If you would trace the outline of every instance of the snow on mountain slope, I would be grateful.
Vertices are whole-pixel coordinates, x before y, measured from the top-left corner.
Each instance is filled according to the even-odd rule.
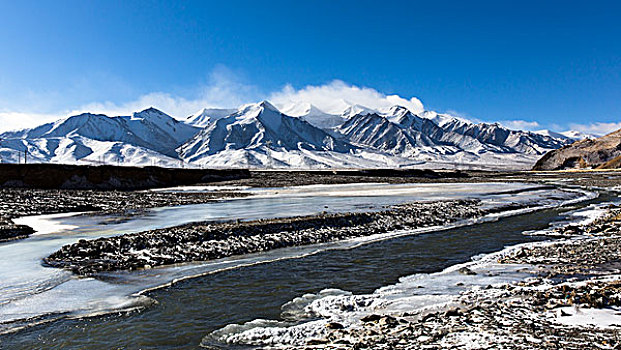
[[[552,131],[547,129],[542,129],[544,130],[538,130],[533,132],[535,133],[544,136],[550,137],[553,138],[568,140],[574,140],[574,139],[561,133]]]
[[[460,118],[439,114],[432,112],[426,112],[421,115],[435,122],[440,128],[437,132],[429,135],[432,139],[438,142],[455,146],[467,151],[478,153],[492,152],[503,153],[519,153],[540,155],[550,150],[559,148],[568,143],[569,141],[526,131],[508,129],[497,123],[474,123]]]
[[[271,160],[262,159],[261,153],[270,157],[273,150],[279,152],[310,151],[329,151],[345,153],[353,149],[350,145],[336,139],[320,129],[303,120],[285,115],[279,111],[266,100],[260,103],[243,106],[236,113],[213,122],[178,149],[182,158],[189,162],[196,162],[202,164],[210,164],[209,159],[230,159],[236,163],[251,165],[269,165]],[[306,160],[293,160],[285,164],[297,164],[306,162]],[[231,153],[222,157],[212,157],[219,153]],[[283,161],[274,159],[274,162]]]
[[[309,103],[291,103],[280,108],[281,112],[286,115],[300,118],[321,129],[330,129],[342,124],[347,119],[342,116],[326,113]]]
[[[204,128],[212,121],[223,118],[232,114],[236,112],[236,109],[205,108],[188,117],[185,122],[190,125],[197,127]]]
[[[0,156],[5,160],[17,161],[26,150],[31,161],[72,163],[73,162],[110,162],[118,164],[147,165],[158,161],[163,164],[179,163],[175,149],[199,131],[199,129],[179,121],[154,108],[150,108],[131,116],[109,117],[104,115],[85,113],[40,126],[36,128],[4,133],[0,135]]]
[[[379,112],[378,111],[371,109],[367,107],[356,104],[352,104],[354,105],[350,105],[346,108],[344,110],[341,114],[344,118],[348,119],[354,116],[359,115],[365,115],[375,113]]]
[[[11,162],[16,163],[24,158],[24,151],[27,150],[28,163],[44,163],[48,162],[70,164],[107,164],[140,166],[155,165],[169,167],[178,167],[180,163],[179,159],[167,156],[150,149],[117,141],[100,141],[78,136],[71,137],[48,138],[30,139],[16,139],[6,140],[0,147],[0,159],[4,162]]]
[[[166,114],[154,108],[150,108],[141,112],[135,113],[130,117],[125,116],[112,118],[121,120],[127,130],[135,137],[127,143],[143,146],[174,158],[177,156],[176,149],[199,131],[199,128],[187,124],[177,120]],[[122,140],[108,138],[101,141],[120,141]]]
[[[362,147],[370,147],[376,150],[387,152],[391,154],[399,154],[406,157],[424,151],[429,151],[433,153],[455,153],[457,149],[451,151],[447,149],[441,150],[441,147],[427,136],[426,132],[431,129],[438,128],[433,122],[416,117],[409,113],[393,118],[387,118],[376,113],[355,115],[349,119],[335,130],[342,135],[344,139],[353,144]],[[438,146],[436,151],[435,146]]]
[[[587,134],[576,130],[570,130],[560,133],[560,134],[571,139],[576,140],[591,139],[595,139],[601,137],[602,135],[591,134]]]
[[[405,108],[396,106],[380,114],[376,113],[368,114],[359,114],[351,117],[342,125],[335,130],[354,145],[369,147],[394,154],[400,154],[407,156],[422,154],[454,154],[460,152],[468,152],[476,154],[482,154],[487,152],[500,153],[519,153],[540,155],[552,149],[556,149],[568,142],[564,139],[558,139],[528,132],[509,130],[497,124],[476,124],[461,119],[448,116],[428,113],[424,114],[424,118],[413,114]]]
[[[32,128],[0,134],[0,161],[16,162],[27,151],[30,162],[98,163],[103,162],[116,164],[178,166],[182,160],[187,164],[198,166],[274,168],[332,168],[409,167],[498,169],[530,168],[541,154],[572,142],[569,137],[549,132],[537,133],[508,129],[497,124],[476,123],[460,118],[428,111],[416,114],[404,107],[396,106],[380,110],[374,110],[335,98],[330,111],[340,110],[339,115],[325,113],[309,103],[290,103],[279,110],[268,102],[245,105],[236,110],[226,109],[204,109],[181,122],[152,107],[129,116],[109,117],[104,115],[86,113]]]

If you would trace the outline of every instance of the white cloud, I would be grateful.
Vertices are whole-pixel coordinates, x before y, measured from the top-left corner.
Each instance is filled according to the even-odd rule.
[[[617,130],[621,129],[621,122],[616,122],[618,123],[613,122],[609,123],[597,122],[596,123],[586,124],[570,124],[570,129],[579,131],[585,134],[604,135]]]
[[[405,99],[396,95],[386,95],[372,88],[350,85],[340,80],[335,80],[327,84],[316,86],[309,85],[301,89],[297,90],[290,85],[285,86],[282,90],[271,94],[269,100],[280,107],[291,103],[308,102],[314,105],[318,108],[328,113],[341,113],[350,104],[358,104],[369,108],[376,109],[386,108],[395,105],[400,105],[409,109],[414,113],[418,113],[424,110],[423,105],[419,99],[415,97],[409,99]]]
[[[242,82],[235,73],[225,67],[221,66],[213,71],[208,82],[195,90],[193,99],[162,92],[155,92],[144,95],[135,100],[121,104],[109,102],[87,104],[70,112],[72,113],[85,112],[100,113],[108,115],[127,115],[151,107],[157,108],[178,119],[183,119],[203,108],[209,107],[214,108],[229,108],[260,99],[261,95],[256,87]]]
[[[0,111],[0,132],[3,131],[34,127],[42,124],[85,112],[105,114],[111,116],[130,115],[134,112],[143,110],[150,107],[155,107],[178,119],[183,119],[205,107],[233,107],[246,103],[260,100],[262,95],[256,87],[242,82],[235,73],[220,65],[211,74],[207,83],[200,86],[192,91],[193,98],[185,97],[163,92],[154,92],[143,95],[132,101],[121,103],[116,103],[108,101],[88,103],[79,107],[51,113],[42,113],[22,111]]]
[[[35,127],[46,123],[54,121],[59,119],[59,115],[57,114],[24,113],[16,112],[0,112],[0,132],[4,131]]]
[[[534,121],[518,120],[506,120],[504,121],[499,121],[500,124],[510,129],[519,130],[536,130],[541,128],[541,126],[538,122]]]
[[[375,109],[386,108],[396,104],[406,107],[415,113],[423,112],[424,106],[417,97],[405,98],[395,95],[387,95],[372,88],[355,86],[339,80],[322,85],[310,85],[300,89],[287,85],[280,90],[270,94],[262,93],[258,87],[244,82],[240,75],[221,65],[214,70],[204,84],[199,85],[183,96],[165,92],[153,92],[142,95],[134,100],[120,103],[108,101],[90,103],[74,108],[49,112],[34,104],[22,109],[8,108],[9,104],[1,103],[6,107],[0,110],[0,132],[10,130],[33,127],[83,112],[100,113],[112,116],[125,115],[151,107],[157,108],[179,119],[184,119],[191,114],[205,107],[233,108],[246,103],[257,102],[266,98],[279,107],[294,102],[309,102],[327,113],[340,113],[350,104],[356,104]],[[598,123],[587,124],[569,124],[570,128],[586,134],[602,135],[621,128],[621,123]],[[537,121],[517,120],[507,120],[499,122],[510,129],[533,130],[541,129],[541,125]],[[479,123],[479,120],[455,111],[447,111],[448,114],[459,116]],[[555,130],[567,129],[559,125],[549,125]]]

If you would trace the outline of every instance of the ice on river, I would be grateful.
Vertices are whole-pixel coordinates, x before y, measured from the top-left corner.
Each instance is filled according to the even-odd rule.
[[[12,331],[21,327],[63,317],[79,317],[145,306],[152,302],[140,292],[178,280],[259,263],[299,257],[331,249],[350,249],[361,244],[405,234],[413,234],[420,231],[393,232],[388,234],[304,247],[280,249],[260,254],[233,257],[225,259],[144,270],[108,273],[102,279],[80,278],[66,271],[41,266],[42,259],[61,247],[77,241],[178,225],[196,221],[213,220],[253,219],[345,211],[379,210],[386,206],[412,201],[471,198],[481,199],[483,206],[493,206],[508,202],[530,203],[534,207],[556,206],[594,197],[593,193],[545,188],[533,184],[513,183],[480,183],[476,184],[409,184],[401,185],[377,184],[322,185],[248,190],[253,196],[203,204],[153,209],[141,215],[120,220],[109,216],[61,214],[21,218],[15,222],[31,225],[39,232],[27,239],[0,244],[0,333]],[[398,308],[399,302],[389,299],[382,301],[386,305]],[[429,287],[439,288],[442,283],[435,281]],[[437,277],[443,279],[451,278],[450,272]]]

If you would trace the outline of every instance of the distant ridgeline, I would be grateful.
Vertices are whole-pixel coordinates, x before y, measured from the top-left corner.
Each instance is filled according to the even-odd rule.
[[[17,163],[27,158],[29,163],[59,163],[64,164],[111,165],[212,168],[285,168],[311,169],[324,168],[398,168],[529,169],[541,155],[575,141],[575,137],[551,132],[532,132],[508,129],[498,124],[474,123],[463,119],[428,111],[416,114],[399,105],[383,110],[375,110],[351,104],[339,114],[328,114],[309,104],[304,103],[277,108],[268,102],[243,105],[237,109],[204,109],[182,122],[152,107],[129,116],[109,117],[104,115],[85,113],[32,128],[0,134],[0,163]]]

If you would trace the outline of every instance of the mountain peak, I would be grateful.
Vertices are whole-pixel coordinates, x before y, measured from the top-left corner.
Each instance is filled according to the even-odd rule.
[[[267,110],[275,111],[279,113],[281,112],[273,105],[268,101],[266,100],[264,100],[259,103],[258,102],[258,106]]]
[[[142,110],[143,111],[133,113],[133,118],[138,119],[150,119],[155,117],[158,118],[165,117],[172,118],[165,113],[153,107],[149,107],[149,108]]]
[[[365,115],[369,114],[376,113],[376,111],[367,107],[357,104],[351,104],[349,107],[345,108],[345,109],[342,114],[344,117],[349,118],[359,114],[361,115]]]
[[[163,112],[151,106],[152,107],[147,108],[142,111],[136,113],[143,114],[143,113],[150,114],[156,113],[160,114],[164,114]]]
[[[250,118],[254,118],[258,117],[265,112],[269,112],[266,114],[276,114],[278,115],[283,114],[279,110],[268,101],[265,100],[258,103],[248,104],[241,106],[235,114],[239,120],[239,118],[245,119]]]
[[[394,105],[386,109],[384,109],[381,114],[387,117],[402,117],[411,112],[409,109],[403,106],[398,105]]]
[[[106,115],[102,114],[86,112],[82,113],[68,117],[69,118],[58,120],[61,121],[71,118],[76,118],[91,117],[95,116],[100,117],[106,117]]]
[[[215,108],[202,108],[202,109],[191,115],[187,117],[186,122],[187,123],[194,126],[203,128],[207,126],[211,121],[217,120],[228,116],[235,113],[237,109]]]

